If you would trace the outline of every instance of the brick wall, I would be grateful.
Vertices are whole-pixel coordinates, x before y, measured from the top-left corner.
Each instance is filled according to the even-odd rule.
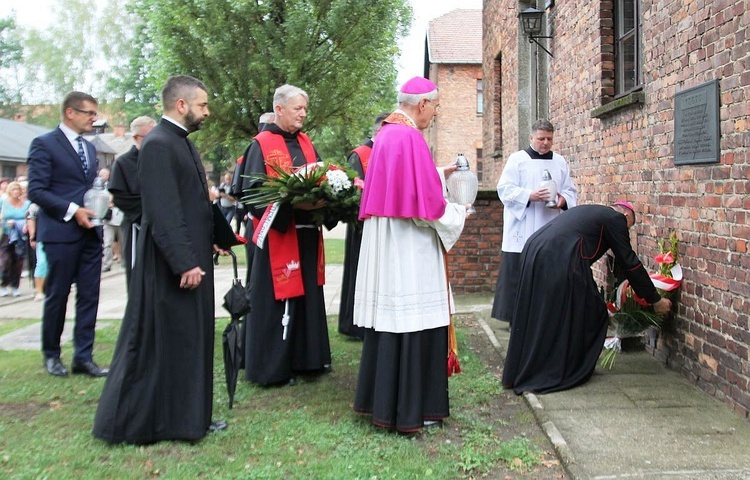
[[[483,121],[483,139],[486,175],[482,186],[486,188],[494,188],[500,175],[504,159],[518,149],[518,112],[517,108],[519,87],[518,82],[518,40],[515,34],[518,30],[517,15],[519,11],[514,2],[499,1],[484,1],[483,36],[483,70],[485,101]]]
[[[467,218],[461,237],[448,256],[448,267],[452,290],[457,293],[485,293],[494,291],[500,259],[503,218],[502,204],[498,199],[496,191],[484,190],[478,193],[474,206],[477,212]]]
[[[466,156],[472,166],[472,170],[476,172],[476,150],[482,148],[482,116],[477,114],[476,110],[477,80],[482,78],[482,66],[478,64],[433,64],[430,69],[430,79],[439,87],[441,111],[425,135],[432,149],[435,162],[439,165],[444,165],[455,161],[457,154],[462,153]]]
[[[546,17],[555,36],[548,45],[556,57],[549,59],[549,114],[556,127],[555,150],[567,157],[580,192],[580,203],[606,203],[625,198],[637,205],[639,221],[632,234],[639,256],[648,270],[654,271],[658,239],[676,230],[685,278],[672,324],[660,336],[653,353],[701,388],[720,399],[745,418],[750,411],[750,257],[747,253],[750,211],[750,34],[750,12],[743,1],[642,0],[643,101],[594,118],[593,111],[612,99],[611,1],[586,2],[558,0]],[[508,77],[519,48],[526,48],[525,39],[518,39],[517,15],[519,2],[485,1],[484,71],[487,96],[500,81],[503,87],[498,96],[504,111],[485,115],[484,143],[501,146],[503,158],[517,148],[513,134],[518,87]],[[674,162],[674,95],[682,90],[718,79],[720,87],[720,163],[676,166]],[[502,57],[502,73],[497,79],[495,57]],[[501,130],[494,124],[502,118]]]

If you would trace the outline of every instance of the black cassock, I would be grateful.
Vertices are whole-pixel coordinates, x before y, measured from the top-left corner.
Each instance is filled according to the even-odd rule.
[[[354,296],[356,281],[356,276],[360,252],[362,236],[362,224],[347,224],[345,243],[345,252],[343,269],[342,286],[338,322],[338,329],[339,333],[358,339],[364,339],[364,327],[355,326],[353,322]],[[349,156],[348,162],[358,173],[362,180],[366,179],[359,155],[355,152]],[[364,144],[372,149],[373,143],[369,138]]]
[[[648,275],[631,246],[625,216],[608,206],[586,205],[575,207],[557,217],[533,234],[527,241],[522,251],[518,299],[515,305],[510,340],[503,373],[503,385],[518,393],[527,392],[544,393],[568,389],[586,382],[592,376],[605,339],[608,323],[606,306],[591,272],[591,265],[610,249],[623,269],[632,287],[638,295],[653,304],[661,299]]]
[[[212,255],[213,232],[212,215],[204,171],[194,147],[187,139],[187,132],[163,118],[146,139],[141,150],[139,164],[143,213],[137,247],[137,258],[129,290],[129,298],[110,370],[100,399],[93,430],[94,436],[111,443],[146,444],[166,440],[198,440],[205,436],[211,421],[213,384],[214,310],[214,289]],[[192,290],[179,288],[181,274],[197,266],[206,272],[199,286]]]
[[[293,210],[289,204],[283,204],[270,227],[284,233],[289,227],[293,218],[297,228],[300,262],[305,295],[288,300],[290,317],[287,340],[283,340],[282,318],[286,302],[275,300],[268,249],[256,246],[250,275],[252,312],[248,314],[244,323],[245,351],[245,375],[247,380],[263,385],[281,384],[288,381],[297,373],[324,371],[324,367],[331,364],[331,359],[323,287],[317,285],[317,267],[319,247],[319,228],[309,228],[313,223],[308,214],[301,210]],[[303,166],[306,162],[296,135],[282,131],[274,123],[265,129],[283,136],[294,166]],[[266,173],[265,163],[259,143],[253,141],[243,164],[244,175],[251,172]],[[259,220],[266,209],[247,206],[247,211]],[[255,184],[245,177],[242,188],[245,193]]]
[[[113,164],[108,185],[108,189],[113,198],[113,204],[123,212],[123,218],[121,229],[123,235],[122,254],[126,275],[127,284],[130,284],[132,255],[132,235],[133,225],[139,225],[142,213],[140,191],[140,183],[138,177],[137,163],[138,159],[138,149],[134,146],[129,150],[118,157]]]

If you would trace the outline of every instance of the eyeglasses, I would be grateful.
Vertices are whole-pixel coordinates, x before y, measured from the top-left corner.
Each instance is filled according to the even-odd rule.
[[[426,101],[430,103],[435,105],[434,106],[435,111],[439,113],[441,110],[441,106],[439,103],[435,104],[434,103],[432,100],[428,100]]]
[[[89,110],[84,110],[73,107],[70,107],[75,111],[84,114],[85,114],[91,117],[96,117],[98,116],[98,112],[97,111]]]

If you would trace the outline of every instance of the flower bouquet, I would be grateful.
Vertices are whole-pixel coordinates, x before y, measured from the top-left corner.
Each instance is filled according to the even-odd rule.
[[[629,281],[625,280],[615,290],[613,299],[606,304],[609,312],[610,328],[613,334],[606,339],[604,346],[605,351],[601,361],[602,367],[610,369],[614,366],[615,359],[622,347],[622,338],[640,335],[650,327],[661,328],[664,318],[655,313],[649,304],[638,296],[629,285]],[[653,259],[659,264],[659,273],[650,274],[652,282],[661,296],[672,296],[680,285],[682,280],[682,269],[678,262],[677,241],[676,233],[672,231],[667,242],[661,238],[658,243],[660,254]]]
[[[348,166],[333,162],[327,161],[304,165],[290,172],[277,165],[271,165],[275,175],[269,175],[265,173],[255,173],[245,176],[251,180],[261,182],[261,186],[253,188],[242,200],[253,206],[263,207],[276,203],[295,203],[325,201],[325,207],[309,211],[314,221],[317,225],[335,221],[354,222],[358,219],[363,183],[355,170]]]

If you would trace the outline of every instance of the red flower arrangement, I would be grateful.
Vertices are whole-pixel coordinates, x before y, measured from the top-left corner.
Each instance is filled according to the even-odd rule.
[[[613,333],[605,341],[604,347],[605,351],[600,364],[606,368],[612,368],[617,355],[621,350],[622,338],[642,335],[649,327],[661,328],[664,318],[656,314],[648,303],[636,294],[625,279],[615,290],[613,300],[607,303],[610,319],[610,329]],[[668,238],[669,244],[663,239],[659,240],[658,244],[660,252],[654,259],[659,265],[659,272],[650,274],[651,279],[661,296],[672,297],[681,284],[683,276],[681,267],[678,261],[678,240],[675,232],[671,232]]]

